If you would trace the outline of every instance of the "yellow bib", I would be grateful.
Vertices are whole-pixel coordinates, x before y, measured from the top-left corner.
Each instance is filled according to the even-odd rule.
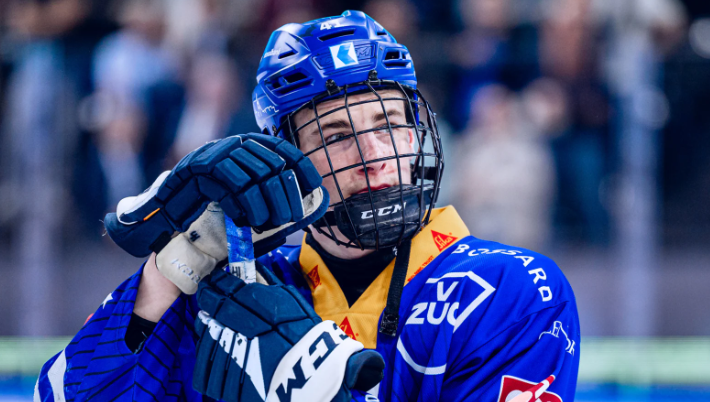
[[[328,268],[315,250],[306,244],[304,235],[299,261],[302,271],[310,286],[316,312],[322,319],[335,321],[347,335],[363,343],[366,348],[374,349],[376,347],[379,318],[386,305],[387,294],[394,267],[394,259],[365,291],[352,306],[349,306],[344,294]],[[413,239],[405,285],[442,252],[457,240],[469,235],[469,231],[453,207],[448,207],[432,210],[430,223],[421,230]]]

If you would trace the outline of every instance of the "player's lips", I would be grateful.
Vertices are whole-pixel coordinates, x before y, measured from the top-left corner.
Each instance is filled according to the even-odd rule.
[[[372,186],[369,188],[373,191],[375,191],[391,187],[393,186],[390,184],[381,184],[376,186]],[[358,194],[367,193],[368,191],[368,187],[366,187],[355,193],[353,194]]]

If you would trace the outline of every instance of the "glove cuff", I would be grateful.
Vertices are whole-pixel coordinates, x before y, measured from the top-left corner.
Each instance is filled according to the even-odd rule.
[[[225,232],[224,216],[218,203],[212,201],[199,218],[193,222],[185,233],[181,233],[173,238],[157,253],[156,264],[160,272],[177,286],[183,293],[190,294],[196,293],[200,280],[213,271],[219,261],[227,260],[227,242]]]
[[[165,277],[171,281],[184,293],[190,295],[196,293],[200,280],[214,269],[218,261],[201,251],[196,247],[183,235],[179,235],[172,239],[156,257],[156,264],[159,270]]]

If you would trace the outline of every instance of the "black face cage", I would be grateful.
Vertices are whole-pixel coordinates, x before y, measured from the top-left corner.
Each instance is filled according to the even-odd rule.
[[[339,87],[331,79],[326,83],[327,91],[317,96],[288,115],[274,134],[282,136],[299,147],[299,131],[316,122],[321,138],[321,146],[307,152],[306,157],[323,148],[331,171],[321,176],[325,179],[332,176],[341,200],[331,204],[326,215],[313,225],[318,231],[342,246],[364,249],[375,249],[397,246],[410,239],[428,222],[438,195],[444,164],[441,141],[435,118],[429,104],[418,90],[407,87],[395,81],[377,80],[373,70],[369,80]],[[371,160],[365,160],[358,136],[366,133],[386,130],[389,134],[393,149],[393,155]],[[379,103],[388,125],[355,132],[350,108],[367,103]],[[396,159],[399,173],[399,185],[376,191],[372,190],[367,165]],[[335,170],[328,150],[328,146],[354,137],[360,157],[360,162]],[[321,118],[343,110],[347,111],[351,133],[331,142],[327,146],[321,125]],[[367,192],[344,199],[337,176],[340,172],[364,167]],[[398,128],[409,128],[416,137],[413,153],[400,153],[392,130]],[[401,101],[405,103],[406,124],[391,125],[384,101]],[[316,104],[336,98],[344,98],[344,105],[319,115]],[[294,116],[303,109],[311,109],[316,116],[297,128],[294,123]],[[411,184],[402,184],[402,164],[408,161],[402,158],[413,158],[411,165]],[[364,93],[373,93],[372,99],[350,103],[350,96]],[[349,241],[344,241],[335,235],[334,227],[338,228]],[[400,95],[384,94],[379,93],[386,89],[396,89]],[[428,144],[427,137],[432,140]]]

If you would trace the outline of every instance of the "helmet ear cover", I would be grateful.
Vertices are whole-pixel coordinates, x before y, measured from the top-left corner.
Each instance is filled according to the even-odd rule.
[[[340,193],[341,201],[331,204],[329,210],[323,218],[314,224],[314,228],[340,245],[363,249],[374,249],[396,246],[413,237],[428,221],[438,194],[441,175],[443,171],[443,156],[434,114],[419,91],[393,81],[367,81],[330,89],[286,115],[275,134],[290,141],[300,148],[299,133],[306,127],[317,123],[322,145],[306,152],[306,156],[325,148],[331,170],[322,177],[333,176],[338,193],[340,189],[336,175],[346,170],[359,168],[370,163],[393,159],[411,164],[410,184],[404,184],[401,166],[399,185],[376,191],[371,190],[369,176],[365,174],[369,191],[344,199]],[[404,154],[399,153],[394,145],[394,155],[367,162],[361,153],[359,163],[334,170],[320,123],[322,117],[345,109],[350,116],[350,108],[367,103],[378,102],[387,116],[385,102],[392,100],[406,102],[405,113],[406,124],[392,125],[387,117],[387,128],[394,144],[393,129],[406,127],[414,134],[416,151]],[[317,104],[334,99],[345,99],[344,105],[318,115]],[[294,116],[304,110],[312,110],[316,116],[297,127]],[[384,126],[356,132],[350,121],[353,133],[328,144],[354,138],[360,148],[357,135],[377,130],[383,130]],[[349,96],[372,92],[376,95],[371,99],[349,103]],[[402,96],[381,95],[382,90],[398,90]],[[432,151],[425,151],[426,137],[431,137]],[[336,236],[332,228],[337,228],[348,240],[344,241]],[[425,166],[425,160],[434,161],[433,166]]]

